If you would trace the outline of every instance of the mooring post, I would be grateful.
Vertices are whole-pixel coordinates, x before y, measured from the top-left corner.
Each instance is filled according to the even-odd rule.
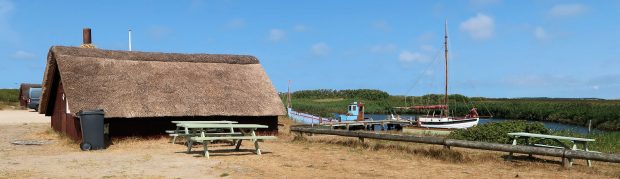
[[[296,133],[298,136],[299,137],[303,137],[303,132],[299,131]]]
[[[385,123],[383,122],[381,122],[381,129],[382,131],[385,130]]]
[[[589,120],[588,123],[588,134],[592,133],[591,132],[591,128],[592,120]]]
[[[571,167],[571,163],[567,157],[562,157],[562,162],[563,168],[569,168]]]
[[[526,139],[525,137],[525,141],[526,145],[530,146],[528,145],[530,145],[529,138],[528,136]],[[529,158],[533,157],[532,153],[528,153],[528,157],[531,157]]]
[[[444,149],[448,149],[449,151],[450,147],[447,141],[446,143],[446,140],[448,140],[444,138],[441,143],[442,144]]]

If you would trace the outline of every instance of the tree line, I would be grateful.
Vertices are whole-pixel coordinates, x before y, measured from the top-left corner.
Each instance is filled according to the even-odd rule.
[[[546,98],[520,98],[516,99],[502,98],[469,97],[458,94],[451,94],[449,98],[450,113],[456,116],[466,115],[472,107],[476,107],[481,116],[491,116],[498,118],[556,122],[587,126],[589,120],[592,120],[592,127],[605,130],[620,130],[620,100],[585,99],[581,98],[572,99],[564,98],[560,99]],[[398,110],[393,107],[401,107],[419,105],[427,105],[442,104],[445,96],[441,94],[431,94],[420,96],[390,96],[387,92],[369,89],[349,90],[334,90],[322,89],[320,90],[305,90],[292,93],[293,105],[296,110],[326,117],[332,117],[334,113],[344,113],[348,104],[354,101],[364,102],[366,107],[366,113],[381,114],[425,114],[431,111]],[[339,99],[341,100],[323,101],[317,99]],[[282,95],[284,100],[287,95]]]

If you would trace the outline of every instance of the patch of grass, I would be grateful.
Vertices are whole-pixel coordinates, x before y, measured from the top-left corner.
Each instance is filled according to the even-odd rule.
[[[325,99],[317,99],[311,101],[322,103],[320,102],[336,102],[344,100],[344,98],[327,98]]]
[[[488,142],[506,144],[512,141],[510,136],[506,133],[517,132],[524,132],[542,134],[549,134],[550,130],[544,127],[543,123],[537,122],[529,122],[521,120],[522,121],[513,121],[493,122],[464,129],[460,129],[453,132],[447,137],[453,139]],[[523,144],[526,140],[519,140],[518,142]]]
[[[472,161],[472,159],[458,151],[454,150],[446,149],[442,147],[430,147],[419,145],[413,145],[409,143],[388,141],[374,140],[370,140],[366,139],[366,141],[362,142],[356,139],[347,138],[339,137],[319,138],[313,139],[302,137],[297,137],[293,140],[296,142],[305,143],[323,143],[343,146],[350,147],[355,149],[359,149],[373,151],[380,151],[382,150],[416,155],[437,159],[444,161],[459,163],[463,163]]]
[[[589,150],[597,151],[607,153],[611,153],[620,154],[620,132],[613,131],[603,132],[597,132],[589,134],[583,134],[565,130],[561,131],[553,131],[551,135],[569,136],[573,137],[586,138],[595,139],[595,142],[588,142]],[[572,143],[565,142],[566,145],[572,146]],[[577,148],[582,148],[583,146],[578,145]]]
[[[18,102],[19,100],[19,89],[0,89],[0,102]]]
[[[50,127],[46,129],[46,130],[38,132],[32,133],[26,136],[25,139],[40,140],[48,140],[55,141],[53,145],[55,145],[59,148],[56,150],[67,150],[67,148],[76,149],[74,150],[79,150],[78,146],[80,142],[76,141],[75,141],[65,134],[54,130],[54,129]]]
[[[142,160],[144,161],[148,161],[152,159],[152,155],[148,154],[146,154],[142,156]]]
[[[19,90],[17,89],[0,89],[0,110],[9,109],[13,108],[14,109],[19,107],[19,99],[18,101],[19,95]]]
[[[170,140],[170,138],[166,136],[156,136],[140,137],[136,137],[134,136],[132,137],[112,138],[112,143],[108,148],[107,150],[135,150],[150,149],[157,148],[161,147],[162,144],[167,144]]]
[[[0,110],[13,109],[20,109],[19,104],[18,102],[8,102],[0,101]]]
[[[223,173],[219,175],[221,176],[219,177],[225,177],[230,175],[227,173]]]

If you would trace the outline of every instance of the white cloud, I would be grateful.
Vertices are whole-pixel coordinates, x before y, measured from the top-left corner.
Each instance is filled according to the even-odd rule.
[[[285,32],[283,30],[279,29],[271,29],[269,34],[269,38],[270,40],[275,42],[283,40],[285,37]]]
[[[239,19],[233,19],[229,21],[226,25],[226,27],[232,29],[236,29],[243,28],[246,24],[245,20],[243,19],[237,18]]]
[[[397,46],[393,44],[381,44],[370,47],[370,51],[372,53],[389,53],[396,52],[397,48]]]
[[[479,13],[474,17],[472,17],[465,21],[460,24],[460,29],[469,33],[470,37],[474,39],[479,40],[487,39],[492,37],[494,32],[494,22],[493,18],[481,13]]]
[[[329,46],[325,43],[323,42],[319,42],[321,43],[317,43],[313,45],[312,44],[311,50],[314,55],[323,56],[328,54],[330,50]]]
[[[25,60],[35,59],[37,57],[32,53],[20,50],[16,52],[15,52],[12,57],[16,59],[20,59]]]
[[[535,28],[534,33],[535,38],[539,40],[546,40],[548,38],[548,34],[546,32],[542,27],[539,26]]]
[[[303,25],[299,24],[297,26],[296,24],[293,28],[293,30],[299,32],[303,32],[307,30],[307,27]]]
[[[414,62],[424,62],[429,61],[429,58],[427,56],[417,52],[412,52],[405,50],[399,54],[399,60],[402,62],[407,62],[405,63]]]
[[[587,11],[587,7],[581,4],[560,4],[553,6],[548,12],[550,16],[555,17],[567,17],[576,16],[584,13]]]
[[[601,86],[596,85],[592,86],[592,89],[596,91],[597,91],[601,88],[599,87]]]

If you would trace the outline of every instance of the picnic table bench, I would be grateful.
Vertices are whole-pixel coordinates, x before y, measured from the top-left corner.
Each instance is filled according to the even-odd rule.
[[[273,140],[278,139],[274,136],[257,136],[255,130],[259,128],[269,128],[265,125],[249,124],[182,124],[186,131],[193,129],[201,129],[199,135],[193,136],[189,138],[188,143],[188,148],[187,152],[190,152],[194,142],[202,143],[204,148],[204,156],[209,158],[208,145],[212,142],[216,140],[231,140],[235,141],[236,145],[235,150],[239,150],[240,147],[243,140],[250,140],[254,143],[256,155],[261,155],[260,147],[258,142],[262,142],[264,140]],[[209,133],[205,129],[229,129],[233,132],[237,130],[242,134],[240,135],[229,133]]]
[[[596,140],[594,139],[580,138],[572,137],[551,135],[541,134],[528,133],[524,132],[518,132],[514,133],[507,133],[513,140],[511,145],[517,145],[517,139],[521,138],[525,138],[526,145],[541,147],[574,150],[581,150],[591,152],[597,152],[595,151],[590,151],[588,147],[588,142],[593,142]],[[566,166],[571,166],[573,162],[573,158],[567,158],[569,159],[563,157],[562,160],[563,163],[568,162]],[[539,143],[545,140],[551,140],[560,146],[549,145]],[[560,140],[567,140],[571,141],[572,145],[573,146],[569,146],[561,142]],[[576,148],[578,143],[583,146],[583,149]],[[587,160],[588,167],[591,167],[592,165],[590,160]],[[537,138],[540,140],[534,141],[530,141],[530,138]],[[509,159],[513,154],[511,151],[509,154]],[[530,153],[529,156],[533,156]]]
[[[176,124],[176,129],[174,130],[166,130],[165,132],[169,134],[169,136],[173,137],[171,143],[175,144],[176,142],[177,137],[186,137],[194,135],[199,131],[192,131],[180,128],[184,128],[184,124],[234,124],[238,122],[234,121],[170,121],[175,124]],[[233,133],[235,132],[230,132]]]

